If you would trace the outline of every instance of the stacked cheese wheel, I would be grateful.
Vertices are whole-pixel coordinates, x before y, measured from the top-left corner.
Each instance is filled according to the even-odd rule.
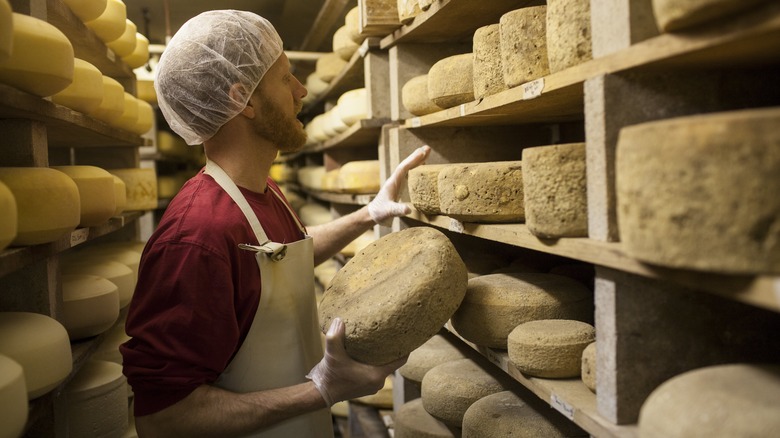
[[[18,219],[17,206],[14,195],[4,183],[0,182],[0,250],[6,248],[16,237],[18,227],[17,223]]]
[[[326,141],[346,131],[361,120],[368,118],[368,100],[367,91],[364,87],[345,92],[338,99],[336,105],[323,113],[316,116],[310,121],[306,125],[305,129],[308,137],[308,144],[313,144]]]
[[[107,361],[91,360],[84,364],[64,389],[68,399],[67,415],[68,432],[70,436],[121,436],[128,430],[129,422],[126,380],[122,373],[121,365]]]

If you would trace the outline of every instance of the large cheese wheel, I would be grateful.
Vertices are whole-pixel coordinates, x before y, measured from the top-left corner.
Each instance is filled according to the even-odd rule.
[[[591,343],[595,341],[595,328],[589,324],[581,321],[559,319],[547,319],[526,322],[519,325],[508,335],[507,348],[509,361],[523,373],[537,377],[552,378],[560,378],[579,377],[581,372],[581,361],[583,350]]]
[[[12,192],[16,201],[18,216],[16,237],[11,245],[33,245],[55,241],[72,231],[78,226],[80,219],[80,202],[78,186],[72,179],[63,173],[53,169],[38,167],[0,167],[0,179]]]
[[[132,269],[123,263],[107,259],[103,256],[83,254],[79,257],[74,257],[66,258],[61,264],[61,269],[63,274],[78,274],[98,276],[110,281],[117,287],[120,308],[126,307],[129,303],[134,292],[135,284],[135,275]]]
[[[566,144],[527,148],[522,151],[525,220],[530,232],[542,238],[578,237],[587,237],[588,225],[587,219],[586,162],[585,143]]]
[[[461,359],[466,358],[464,352],[455,344],[442,335],[436,334],[419,347],[410,353],[406,363],[398,369],[399,372],[406,380],[420,384],[428,371],[438,365],[448,362]]]
[[[420,116],[443,110],[430,99],[428,92],[428,75],[424,74],[413,78],[406,82],[402,88],[402,103],[407,110],[412,114],[416,116]]]
[[[473,403],[464,414],[462,432],[462,438],[501,438],[505,437],[528,438],[546,437],[544,438],[585,437],[590,436],[571,421],[534,400],[530,403],[511,391],[502,391],[482,398]]]
[[[106,7],[102,14],[93,20],[85,22],[85,25],[89,28],[103,41],[107,43],[114,41],[122,36],[125,30],[127,17],[126,5],[120,0],[107,0]]]
[[[127,200],[126,185],[123,180],[116,176],[112,174],[112,178],[114,183],[114,188],[115,208],[113,216],[119,216],[125,209],[127,204]]]
[[[595,393],[596,389],[597,362],[596,359],[596,342],[593,342],[586,347],[583,351],[581,361],[581,378],[586,387]]]
[[[62,284],[63,303],[62,312],[62,322],[67,330],[71,340],[78,340],[98,335],[112,326],[116,321],[119,315],[119,298],[117,286],[109,280],[95,275],[81,274],[64,274],[61,276]]]
[[[428,97],[438,106],[445,109],[469,102],[474,100],[473,62],[474,58],[473,53],[466,53],[445,58],[435,63],[428,72]]]
[[[70,342],[67,332],[61,323],[45,315],[25,312],[0,312],[0,353],[9,357],[23,366],[28,399],[33,399],[45,394],[60,384],[70,373],[73,366]]]
[[[42,97],[50,96],[66,88],[73,81],[74,67],[74,50],[68,38],[58,29],[45,21],[23,14],[13,13],[13,45],[11,56],[5,59],[0,59],[0,82],[4,83],[21,90]]]
[[[506,349],[509,333],[518,325],[529,321],[543,319],[576,319],[588,321],[593,319],[592,295],[588,289],[578,282],[566,277],[551,274],[533,273],[502,273],[485,275],[469,279],[467,292],[461,305],[453,315],[451,321],[453,328],[464,338],[478,345],[496,348]]]
[[[360,88],[344,92],[339,98],[337,102],[338,114],[342,121],[348,126],[350,126],[362,119],[368,118],[368,96],[366,88]]]
[[[355,6],[349,10],[345,16],[345,25],[348,34],[352,40],[358,44],[361,44],[366,37],[360,34],[359,29],[359,18],[360,10],[359,6]]]
[[[121,316],[116,323],[104,333],[100,344],[91,356],[92,359],[99,360],[103,360],[116,363],[121,365],[123,362],[123,357],[119,349],[120,345],[132,339],[126,333],[125,329],[126,315],[123,319]]]
[[[137,26],[130,20],[126,18],[126,26],[122,35],[115,40],[107,43],[107,45],[117,56],[122,57],[132,54],[135,49],[137,42]]]
[[[523,8],[506,13],[500,18],[501,60],[505,85],[511,88],[547,75],[549,71],[549,65],[546,44],[546,6],[533,6]]]
[[[336,168],[326,172],[323,176],[321,186],[322,190],[332,192],[339,192],[338,182],[338,178],[340,169]]]
[[[97,19],[105,11],[107,4],[107,0],[62,0],[83,23]]]
[[[349,126],[342,120],[341,115],[338,110],[338,105],[335,105],[331,110],[327,112],[327,119],[330,127],[335,134],[333,135],[339,134],[349,129]]]
[[[127,202],[126,211],[140,211],[156,209],[158,204],[156,174],[155,170],[150,168],[126,168],[124,169],[111,169],[110,172],[123,180],[127,188]]]
[[[73,82],[63,90],[55,94],[51,97],[52,101],[56,103],[86,114],[92,113],[99,107],[103,97],[103,91],[102,74],[95,66],[81,59],[74,58],[74,67]]]
[[[15,437],[22,436],[29,414],[27,391],[25,381],[24,371],[21,365],[7,356],[0,354],[0,411],[3,415],[3,420],[0,424],[0,436],[5,437]]]
[[[780,122],[780,107],[698,115],[657,121],[624,128],[620,133],[617,152],[616,175],[618,222],[622,246],[630,255],[646,262],[670,267],[733,273],[780,273],[780,195],[780,132],[776,128]]]
[[[437,165],[422,165],[408,171],[408,187],[411,201],[417,210],[425,214],[434,215],[441,214],[440,202],[438,190],[438,180],[439,172],[447,166],[446,164],[441,164]]]
[[[122,373],[122,366],[111,362],[96,360],[89,360],[66,386],[65,393],[68,401],[67,406],[67,422],[69,436],[80,437],[98,437],[121,436],[127,431],[129,418],[127,395],[126,380]]]
[[[122,242],[112,242],[108,243],[93,244],[87,247],[81,248],[77,251],[68,252],[65,256],[77,264],[80,260],[88,260],[96,258],[101,258],[121,263],[129,267],[134,272],[134,279],[137,279],[138,270],[143,249],[139,247],[141,245],[134,242],[130,243]]]
[[[129,55],[122,57],[122,60],[132,69],[140,68],[148,62],[149,58],[149,40],[143,34],[136,32],[136,45],[132,53]]]
[[[422,382],[421,396],[424,408],[427,412],[447,425],[455,427],[462,427],[463,417],[470,406],[478,400],[486,396],[503,391],[507,378],[501,380],[488,372],[483,366],[467,358],[448,362],[435,367],[426,373]]]
[[[140,99],[136,98],[135,101],[138,107],[138,116],[135,125],[131,127],[130,131],[139,135],[146,134],[154,125],[154,110],[149,103]]]
[[[349,61],[354,53],[358,50],[359,44],[350,38],[349,31],[346,26],[342,26],[335,31],[333,38],[333,52],[337,54],[346,61]]]
[[[380,176],[380,164],[379,160],[359,160],[357,161],[351,161],[346,163],[341,166],[338,173],[337,186],[340,191],[351,193],[377,193],[381,185]]]
[[[485,97],[496,94],[507,89],[504,79],[501,59],[500,28],[500,24],[493,24],[479,28],[475,32],[473,38],[473,51],[474,55],[473,66],[473,79],[474,97],[478,100]]]
[[[124,111],[125,100],[124,93],[124,89],[120,83],[114,79],[104,75],[102,78],[102,98],[99,106],[89,114],[95,118],[110,124],[122,115]]]
[[[776,365],[750,364],[730,364],[706,367],[686,372],[670,379],[654,390],[642,405],[638,423],[639,435],[644,438],[684,438],[727,437],[767,437],[776,435],[780,427],[780,368]]]
[[[322,189],[322,178],[326,172],[324,166],[303,166],[298,171],[298,179],[302,186],[306,188],[317,190]]]
[[[118,118],[112,120],[110,123],[113,127],[132,132],[136,129],[139,119],[139,106],[138,99],[134,96],[127,92],[124,92],[123,99],[124,99],[123,112]]]
[[[114,214],[116,207],[115,190],[113,176],[107,171],[96,166],[78,165],[71,166],[53,166],[52,168],[64,173],[73,180],[78,188],[80,201],[80,220],[79,225],[85,227],[96,226],[107,222]]]
[[[431,415],[425,410],[421,397],[403,404],[395,413],[393,425],[394,434],[394,438],[454,438],[459,435],[452,431],[448,426]]]
[[[468,279],[465,267],[451,242],[443,233],[428,227],[415,227],[384,236],[356,254],[337,274],[328,288],[319,307],[322,332],[327,332],[334,318],[340,317],[346,325],[345,348],[349,355],[362,362],[372,364],[386,364],[407,355],[439,331],[462,301]]]
[[[4,183],[0,182],[0,250],[5,248],[13,241],[17,234],[18,224],[18,214],[16,202],[14,195]]]
[[[454,164],[440,170],[438,178],[438,190],[441,213],[466,222],[521,222],[525,219],[524,206],[524,190],[522,182],[522,163],[518,161]]]
[[[664,32],[671,32],[696,26],[700,24],[733,14],[754,5],[763,0],[652,0],[652,6],[654,15],[659,29]]]
[[[550,73],[557,72],[592,59],[591,28],[590,0],[547,0],[546,27],[546,43]]]
[[[7,59],[11,55],[13,46],[13,15],[11,7],[7,0],[0,0],[0,62]]]
[[[328,140],[329,136],[324,132],[325,113],[316,116],[307,124],[305,128],[307,135],[307,140],[314,142],[322,142]]]
[[[330,83],[335,77],[339,75],[346,65],[348,63],[334,52],[329,52],[320,56],[317,60],[315,66],[315,71],[321,80]]]

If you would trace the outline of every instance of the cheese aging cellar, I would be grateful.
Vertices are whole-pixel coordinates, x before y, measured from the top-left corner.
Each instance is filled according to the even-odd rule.
[[[485,438],[511,437],[684,438],[767,438],[780,431],[780,62],[780,2],[764,0],[0,0],[0,438],[40,437]]]

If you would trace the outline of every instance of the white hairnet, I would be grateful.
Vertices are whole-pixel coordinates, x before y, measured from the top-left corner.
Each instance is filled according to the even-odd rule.
[[[158,96],[158,104],[170,127],[190,145],[198,144],[212,137],[222,125],[237,115],[245,106],[262,77],[283,52],[282,40],[269,21],[251,12],[232,10],[205,11],[186,22],[173,37],[165,49],[158,64],[154,85]],[[239,98],[231,98],[229,91],[234,84],[241,84]]]

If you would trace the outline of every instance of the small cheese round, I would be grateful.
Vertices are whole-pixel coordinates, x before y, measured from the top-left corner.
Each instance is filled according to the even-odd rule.
[[[588,389],[595,393],[596,389],[597,361],[596,363],[596,342],[591,342],[583,351],[581,361],[581,377],[583,382]]]
[[[144,66],[149,59],[149,41],[143,34],[136,32],[136,44],[135,48],[131,54],[121,58],[131,69],[135,69]]]
[[[590,0],[547,0],[546,26],[547,52],[550,72],[554,73],[592,59],[591,28]]]
[[[442,335],[436,334],[418,348],[411,352],[405,364],[397,370],[406,380],[420,384],[428,371],[438,365],[448,362],[461,359],[466,358],[465,354],[457,345],[450,341]]]
[[[522,323],[512,330],[507,339],[508,355],[510,362],[517,367],[520,372],[533,376],[548,378],[558,378],[579,377],[581,372],[581,360],[583,350],[595,340],[595,328],[589,324],[581,321],[558,319],[546,319]]]
[[[652,0],[653,14],[659,29],[664,32],[671,32],[688,28],[734,14],[748,8],[763,0]]]
[[[154,110],[149,103],[140,99],[136,98],[135,101],[138,107],[138,116],[135,125],[131,127],[130,131],[139,135],[146,134],[154,125],[154,116],[155,118]]]
[[[105,244],[94,244],[81,248],[76,251],[70,251],[63,256],[77,263],[81,260],[89,261],[91,259],[101,258],[121,263],[129,267],[134,272],[134,279],[137,279],[138,270],[142,253],[141,249],[114,243],[109,243]]]
[[[0,424],[0,436],[5,437],[15,437],[22,436],[29,414],[27,391],[25,381],[24,371],[21,365],[14,360],[7,356],[0,354],[0,410],[3,414],[3,420]]]
[[[445,58],[435,63],[428,71],[428,97],[438,106],[445,109],[469,102],[474,101],[473,60],[473,53],[466,53]]]
[[[13,45],[13,15],[11,7],[7,0],[0,0],[0,62],[11,56]]]
[[[66,330],[62,324],[52,318],[41,314],[24,312],[0,312],[0,353],[9,357],[17,362],[23,367],[28,398],[31,400],[47,393],[59,385],[71,372],[73,364],[70,341]]]
[[[422,403],[427,412],[447,425],[455,427],[462,427],[463,417],[470,406],[478,400],[486,396],[503,391],[505,382],[495,377],[477,363],[470,359],[460,359],[436,366],[426,373],[422,381]]]
[[[507,87],[512,88],[545,76],[549,74],[549,65],[546,44],[546,5],[521,8],[504,14],[500,19],[501,59],[504,81]]]
[[[62,172],[73,180],[78,188],[80,201],[80,226],[85,227],[97,226],[106,222],[112,217],[116,208],[116,201],[113,177],[109,172],[96,166],[78,165],[70,166],[51,166],[56,170]]]
[[[124,100],[123,111],[122,115],[110,122],[111,125],[116,128],[132,132],[137,126],[139,119],[139,108],[138,99],[134,96],[127,92],[124,92],[123,98]]]
[[[122,366],[115,363],[97,360],[91,360],[86,362],[66,386],[65,391],[67,398],[67,423],[69,436],[121,436],[127,431],[129,418],[126,381],[122,373]]]
[[[344,92],[339,98],[337,102],[338,114],[341,119],[347,126],[351,126],[360,120],[368,118],[368,99],[367,90],[364,88],[360,88]]]
[[[441,214],[439,194],[438,191],[438,177],[441,170],[448,166],[447,164],[431,164],[429,165],[422,165],[409,170],[407,183],[411,202],[417,210],[424,214],[433,215]]]
[[[359,194],[376,193],[379,191],[381,185],[380,176],[380,164],[379,160],[360,160],[344,163],[339,170],[337,180],[337,186],[340,191],[348,193],[355,193]]]
[[[87,254],[83,254],[79,257],[69,257],[64,259],[61,263],[61,269],[63,274],[82,274],[98,276],[106,279],[112,282],[117,288],[120,309],[126,307],[129,303],[134,292],[135,284],[135,276],[133,270],[125,264],[112,260],[108,260],[103,256],[99,256]]]
[[[85,25],[95,33],[102,41],[106,43],[114,41],[121,37],[126,27],[127,13],[126,6],[122,0],[107,0],[106,8],[100,16],[93,20],[85,22]]]
[[[103,98],[103,93],[102,74],[95,66],[81,59],[74,58],[74,67],[73,82],[66,88],[52,96],[51,100],[56,103],[86,114],[90,114],[98,108]]]
[[[62,315],[62,323],[66,328],[71,340],[78,340],[98,335],[112,326],[116,321],[119,315],[119,298],[117,286],[109,280],[95,275],[79,274],[65,274],[61,276],[63,300]]]
[[[72,179],[63,173],[53,169],[41,167],[0,167],[0,182],[4,183],[14,195],[18,213],[17,234],[11,245],[17,246],[42,244],[58,240],[78,226],[81,217],[79,192],[78,187]]]
[[[421,116],[443,110],[442,108],[435,104],[428,95],[428,75],[424,74],[415,77],[407,81],[402,88],[402,103],[407,110],[412,114],[416,116]]]
[[[438,189],[441,212],[451,217],[466,222],[522,222],[525,216],[524,209],[524,190],[522,182],[522,161],[506,161],[500,162],[453,164],[440,170],[438,178]]]
[[[119,82],[114,79],[104,75],[102,78],[102,97],[101,102],[98,107],[88,115],[109,124],[122,115],[124,111],[125,100],[123,87]]]
[[[360,10],[359,6],[355,6],[349,10],[345,16],[345,26],[351,39],[358,44],[360,44],[364,41],[366,37],[360,34],[359,29],[359,16]]]
[[[645,401],[639,413],[638,432],[644,438],[705,438],[717,436],[722,437],[762,437],[775,436],[780,428],[780,368],[776,365],[752,364],[728,364],[695,369],[671,378],[655,389]]]
[[[18,214],[16,202],[14,195],[4,183],[0,182],[0,250],[4,249],[13,241],[17,234],[18,226]]]
[[[130,20],[126,18],[126,25],[123,34],[115,40],[107,43],[107,45],[117,56],[122,57],[132,54],[135,49],[137,42],[137,26]]]
[[[152,210],[156,209],[158,204],[156,174],[155,170],[150,168],[126,168],[124,169],[110,169],[109,172],[122,179],[126,186],[127,190],[126,194],[127,198],[127,203],[125,211],[139,211]]]
[[[326,333],[334,318],[340,317],[346,326],[345,348],[349,355],[359,361],[370,364],[386,364],[407,355],[439,331],[461,302],[465,293],[467,275],[465,267],[451,242],[442,232],[429,227],[414,227],[384,236],[357,253],[336,275],[327,290],[319,307],[322,333]]]
[[[105,11],[107,4],[107,0],[62,0],[83,23],[97,19]]]
[[[119,216],[125,209],[127,204],[127,200],[126,185],[118,176],[111,174],[114,184],[115,209],[113,215],[114,216]]]
[[[500,42],[500,35],[499,24],[493,24],[479,28],[475,32],[473,38],[473,50],[474,54],[473,69],[474,95],[475,99],[479,99],[496,94],[508,88],[504,81],[501,59]]]
[[[74,49],[67,37],[56,27],[42,20],[23,14],[13,13],[13,46],[10,57],[0,60],[0,82],[4,83],[21,90],[42,97],[50,96],[66,88],[73,81],[74,69]]]
[[[336,30],[333,36],[333,52],[339,55],[344,61],[349,61],[354,53],[358,50],[359,44],[354,41],[350,38],[349,31],[345,25]]]
[[[315,71],[321,80],[330,83],[333,79],[339,75],[346,65],[348,63],[334,52],[328,52],[318,58],[315,65]]]
[[[570,278],[546,273],[497,273],[473,278],[469,280],[466,294],[463,301],[451,320],[454,329],[464,338],[478,345],[494,348],[507,349],[507,337],[518,325],[529,321],[543,319],[568,319],[591,320],[593,316],[593,296],[586,287]]]
[[[418,398],[407,402],[398,408],[395,414],[393,426],[395,438],[455,438],[457,435],[445,424],[434,417],[426,411],[421,398]]]

